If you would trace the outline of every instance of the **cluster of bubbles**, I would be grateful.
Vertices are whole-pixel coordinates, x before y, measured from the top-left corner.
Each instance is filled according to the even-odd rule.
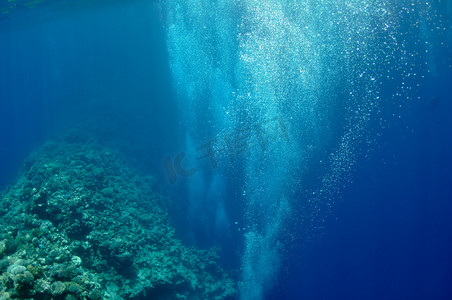
[[[218,1],[201,0],[193,1],[169,0],[167,4],[167,34],[170,63],[188,140],[208,135],[207,128],[217,132],[262,123],[273,118],[281,118],[285,122],[289,137],[289,141],[272,143],[262,152],[253,152],[241,161],[244,177],[242,185],[245,211],[243,221],[247,229],[244,235],[241,294],[243,299],[261,299],[278,271],[282,245],[280,239],[281,232],[291,222],[304,222],[300,216],[293,215],[293,207],[303,200],[297,198],[311,174],[318,176],[319,186],[305,202],[310,208],[310,215],[318,219],[324,218],[335,195],[346,181],[360,153],[358,149],[364,144],[372,144],[365,132],[370,121],[377,119],[383,101],[398,98],[407,99],[415,87],[420,71],[419,62],[425,62],[430,71],[434,72],[434,63],[427,53],[433,51],[428,43],[432,34],[445,34],[446,27],[430,4],[424,1],[330,0],[313,1],[262,0]],[[382,89],[392,82],[399,82],[388,94]]]

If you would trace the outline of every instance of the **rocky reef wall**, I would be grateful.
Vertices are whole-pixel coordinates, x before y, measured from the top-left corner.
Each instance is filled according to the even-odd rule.
[[[0,299],[26,298],[41,299],[230,299],[236,294],[236,283],[232,276],[221,269],[218,264],[218,249],[198,250],[184,246],[175,236],[174,229],[169,222],[166,207],[167,199],[156,192],[154,178],[138,175],[114,150],[102,145],[93,137],[83,132],[75,130],[65,136],[49,141],[26,161],[16,182],[11,185],[0,195]]]

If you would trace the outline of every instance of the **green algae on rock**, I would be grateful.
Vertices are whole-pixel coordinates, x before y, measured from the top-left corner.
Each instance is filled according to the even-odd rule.
[[[140,176],[124,163],[114,151],[97,143],[91,138],[81,135],[76,138],[68,136],[50,141],[27,160],[19,178],[1,194],[0,215],[0,299],[19,298],[48,299],[223,299],[232,298],[236,292],[236,281],[217,265],[218,251],[214,249],[202,251],[187,247],[175,238],[174,229],[169,225],[163,197],[155,192],[154,181],[151,177]]]

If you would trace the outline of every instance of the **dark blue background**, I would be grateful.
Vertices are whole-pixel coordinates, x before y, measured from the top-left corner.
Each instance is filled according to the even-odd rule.
[[[333,212],[324,226],[323,236],[316,242],[310,242],[306,245],[297,245],[290,258],[284,261],[280,278],[269,298],[278,299],[452,299],[452,165],[452,110],[451,71],[448,64],[441,64],[437,76],[425,73],[426,77],[419,91],[414,95],[422,101],[415,101],[401,109],[398,104],[390,101],[383,104],[382,116],[388,121],[384,129],[376,124],[369,129],[372,136],[379,136],[369,159],[358,161],[351,183],[335,201]],[[442,52],[437,61],[450,61],[450,52]]]
[[[122,145],[143,168],[152,168],[162,172],[160,167],[161,157],[155,157],[156,153],[162,153],[177,141],[177,111],[173,106],[169,68],[163,29],[159,15],[152,2],[132,1],[100,6],[75,7],[71,13],[69,6],[63,11],[49,7],[36,8],[33,14],[10,16],[10,20],[1,20],[0,39],[0,187],[8,183],[17,171],[23,160],[36,147],[40,145],[49,137],[73,125],[95,120],[104,121],[104,138],[122,140]]]

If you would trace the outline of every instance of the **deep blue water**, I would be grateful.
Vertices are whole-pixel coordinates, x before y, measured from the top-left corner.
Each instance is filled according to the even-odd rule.
[[[434,109],[426,108],[423,103],[415,105],[405,112],[409,116],[404,121],[394,120],[390,129],[373,128],[380,132],[379,145],[369,159],[361,161],[353,176],[353,183],[345,187],[331,217],[325,225],[324,234],[318,243],[308,249],[299,249],[299,259],[296,267],[290,267],[291,261],[287,261],[289,272],[283,276],[280,284],[271,294],[271,299],[450,299],[452,291],[449,283],[452,277],[452,264],[450,256],[452,242],[450,213],[452,209],[451,165],[452,161],[452,124],[451,117],[450,70],[443,68],[444,76],[429,84],[421,93],[426,97],[440,97],[441,103]],[[392,105],[387,107],[386,114],[398,109]]]
[[[62,6],[48,1],[41,7],[14,10],[0,18],[0,188],[13,181],[25,157],[49,138],[75,126],[94,123],[101,127],[99,139],[123,152],[144,174],[155,174],[164,193],[175,200],[171,213],[179,237],[187,244],[202,248],[217,246],[222,248],[221,264],[227,269],[237,269],[241,283],[239,299],[450,299],[452,274],[452,96],[451,3],[436,0],[429,4],[419,1],[302,1],[298,3],[287,1],[202,1],[192,4],[172,0],[167,2],[135,1],[98,2],[94,5]],[[185,154],[181,164],[183,175],[174,159],[181,153]]]

